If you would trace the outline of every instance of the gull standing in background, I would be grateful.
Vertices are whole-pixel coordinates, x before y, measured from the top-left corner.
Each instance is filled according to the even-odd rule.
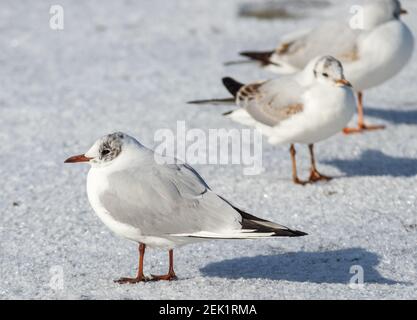
[[[358,27],[351,22],[328,21],[311,30],[299,32],[286,36],[275,50],[263,52],[249,51],[239,53],[261,63],[266,68],[276,73],[283,74],[294,73],[305,67],[308,62],[316,56],[325,54],[334,56],[343,63],[346,76],[352,84],[358,96],[358,128],[344,128],[346,134],[385,128],[382,126],[374,126],[366,125],[364,121],[363,102],[363,91],[380,85],[400,72],[410,59],[413,53],[414,43],[413,35],[405,23],[401,21],[400,16],[408,12],[401,7],[399,0],[369,0],[358,9]]]
[[[311,168],[308,182],[312,182],[332,179],[319,173],[316,166],[313,148],[314,143],[329,138],[342,130],[351,119],[355,111],[355,97],[349,81],[345,80],[342,64],[336,59],[330,56],[324,56],[312,60],[302,72],[272,80],[244,85],[231,78],[224,78],[223,83],[234,98],[189,101],[193,104],[222,103],[230,102],[238,105],[241,109],[223,114],[242,124],[255,127],[268,137],[268,142],[272,144],[291,143],[290,151],[292,162],[292,179],[297,184],[307,184],[299,179],[297,173],[294,143],[308,144],[311,158]]]
[[[139,243],[139,266],[136,278],[121,278],[117,283],[135,283],[148,280],[143,274],[143,262],[146,246],[169,249],[169,270],[166,275],[152,276],[152,280],[176,280],[173,264],[173,247],[203,240],[216,239],[251,239],[273,237],[299,237],[307,234],[254,216],[234,206],[228,201],[211,190],[203,179],[192,167],[177,160],[160,155],[145,147],[132,137],[126,134],[118,132],[105,136],[97,141],[85,154],[68,158],[65,163],[87,162],[91,165],[87,180],[88,199],[95,212],[108,228],[120,236]]]

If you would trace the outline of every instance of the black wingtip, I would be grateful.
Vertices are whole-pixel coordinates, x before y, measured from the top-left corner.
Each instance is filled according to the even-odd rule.
[[[309,235],[306,233],[298,230],[294,230],[278,225],[274,226],[274,223],[264,219],[259,218],[244,211],[233,205],[227,200],[219,195],[221,199],[227,203],[241,215],[242,219],[241,223],[242,229],[251,230],[257,230],[254,232],[265,233],[271,233],[271,236],[276,237],[299,237]]]
[[[288,229],[275,229],[274,232],[273,236],[278,237],[300,237],[308,235],[307,233],[301,231]]]
[[[291,237],[299,237],[306,236],[309,234],[298,230],[290,230],[291,234],[292,233]]]
[[[260,52],[254,51],[245,51],[238,53],[242,56],[248,57],[249,58],[260,62],[264,65],[266,65],[270,63],[270,59],[274,52],[273,50],[271,51],[258,51]]]
[[[190,104],[198,105],[209,104],[217,105],[228,104],[226,105],[235,103],[235,99],[234,98],[225,98],[221,99],[214,99],[198,100],[188,101],[185,103]]]
[[[231,94],[235,97],[240,89],[244,86],[244,84],[237,81],[230,77],[224,77],[222,80],[223,85],[224,85],[229,92]]]
[[[230,110],[232,111],[225,112],[221,115],[224,116],[225,116],[225,117],[230,115],[236,110]]]
[[[211,100],[194,100],[190,101],[187,101],[186,104],[204,104],[209,102]]]

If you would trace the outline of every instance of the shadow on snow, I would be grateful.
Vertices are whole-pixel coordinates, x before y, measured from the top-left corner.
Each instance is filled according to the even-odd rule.
[[[379,256],[362,248],[349,248],[334,251],[314,252],[299,252],[236,258],[208,264],[200,270],[205,276],[235,279],[243,278],[246,279],[259,279],[282,280],[297,282],[324,283],[333,284],[337,283],[342,284],[349,284],[351,279],[354,274],[350,272],[352,266],[358,265],[362,267],[364,271],[364,283],[381,284],[386,284],[391,285],[401,283],[384,277],[375,269],[379,263]]]
[[[324,160],[323,163],[334,166],[343,172],[348,176],[380,176],[403,177],[409,177],[417,175],[417,158],[410,158],[394,157],[385,154],[378,150],[366,150],[361,154],[359,158],[353,159],[342,159]]]
[[[365,116],[368,116],[382,119],[389,122],[396,124],[406,124],[410,125],[417,124],[417,109],[411,110],[401,110],[393,108],[394,109],[383,109],[371,107],[364,107]]]

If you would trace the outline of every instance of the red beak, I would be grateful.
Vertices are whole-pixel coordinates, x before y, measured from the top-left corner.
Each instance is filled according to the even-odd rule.
[[[83,155],[79,155],[73,156],[65,160],[64,163],[70,163],[87,162],[89,161],[93,158],[89,158],[82,154]]]
[[[341,80],[337,80],[336,83],[337,84],[341,86],[345,86],[352,87],[352,86],[350,82],[344,79],[339,79]]]

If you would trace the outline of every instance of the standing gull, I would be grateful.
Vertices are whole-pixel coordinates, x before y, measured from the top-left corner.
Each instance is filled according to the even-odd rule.
[[[350,80],[357,94],[358,124],[357,128],[345,128],[344,133],[353,133],[384,128],[384,126],[374,126],[366,125],[364,121],[363,102],[363,91],[380,85],[400,72],[411,58],[414,46],[414,38],[406,24],[399,17],[408,12],[401,7],[399,0],[369,0],[362,6],[358,8],[357,17],[349,22],[335,21],[328,21],[310,30],[297,32],[293,34],[285,36],[283,40],[275,50],[263,52],[249,51],[241,52],[240,54],[261,63],[265,68],[280,74],[294,73],[305,67],[314,56],[326,54],[334,56],[343,63],[346,77]]]
[[[118,132],[105,136],[97,141],[85,154],[68,158],[65,163],[87,162],[91,165],[87,180],[87,190],[89,202],[100,219],[115,233],[125,238],[139,243],[139,264],[137,276],[133,278],[121,278],[115,282],[122,283],[135,283],[148,280],[143,274],[143,263],[146,246],[169,249],[169,270],[166,275],[152,276],[151,280],[176,280],[173,264],[173,247],[203,240],[216,239],[251,239],[273,237],[295,237],[307,235],[305,233],[256,217],[234,206],[228,201],[211,190],[201,176],[190,166],[175,159],[160,155],[145,147],[132,137],[126,134]]]
[[[241,109],[224,114],[233,120],[242,124],[258,128],[268,139],[270,144],[291,143],[290,151],[292,162],[293,181],[297,184],[304,184],[308,181],[301,181],[297,174],[294,143],[308,144],[311,158],[311,168],[308,182],[316,182],[322,180],[329,180],[330,178],[319,173],[316,166],[313,148],[314,143],[328,138],[341,131],[353,116],[355,109],[355,98],[350,84],[344,77],[342,64],[336,59],[330,56],[324,56],[312,60],[302,72],[268,81],[244,85],[230,78],[224,78],[223,83],[234,98],[192,101],[188,103],[198,104],[231,102],[237,104]]]

